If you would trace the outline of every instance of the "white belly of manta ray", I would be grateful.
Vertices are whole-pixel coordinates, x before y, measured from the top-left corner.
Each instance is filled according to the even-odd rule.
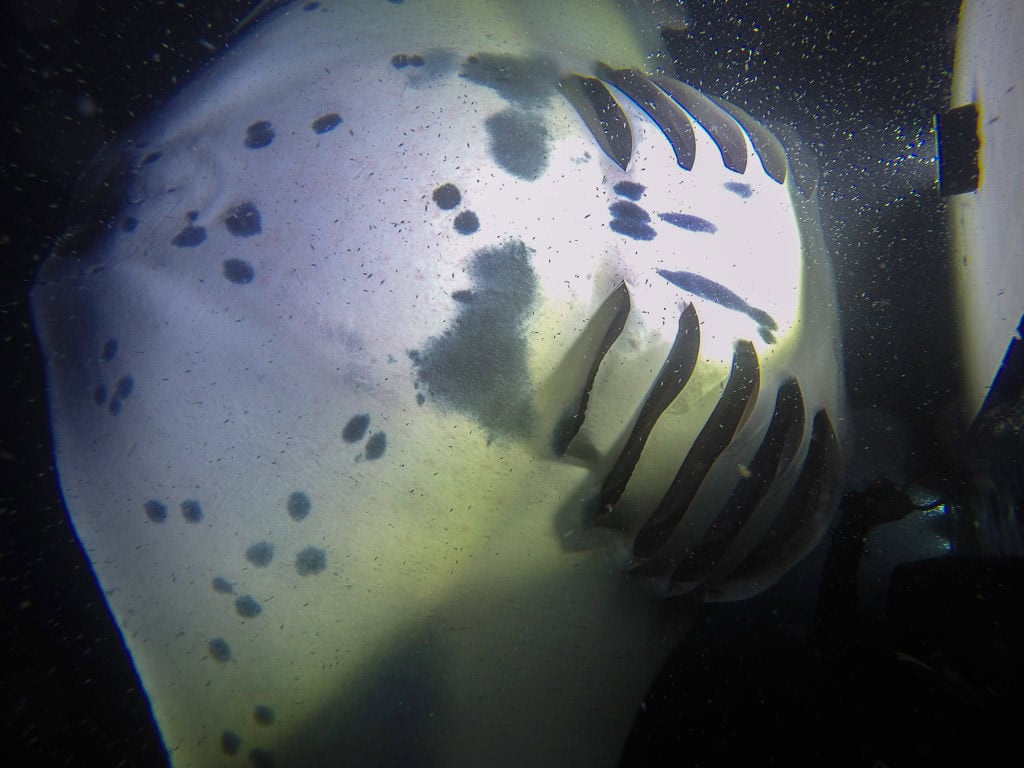
[[[781,144],[752,118],[645,67],[615,2],[571,20],[562,4],[361,1],[294,4],[261,24],[101,163],[108,171],[92,185],[113,201],[85,235],[71,236],[43,267],[32,298],[48,368],[56,458],[67,508],[137,667],[173,765],[614,766],[638,704],[697,600],[739,599],[768,587],[817,542],[840,490],[842,401],[831,275],[817,219],[813,179],[799,179]]]

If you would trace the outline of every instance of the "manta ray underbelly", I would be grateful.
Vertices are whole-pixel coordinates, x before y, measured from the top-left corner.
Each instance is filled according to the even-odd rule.
[[[265,764],[540,765],[613,764],[630,718],[670,639],[664,595],[733,600],[768,587],[818,540],[839,490],[842,401],[831,279],[809,178],[797,178],[779,141],[744,113],[665,76],[643,74],[628,54],[546,54],[530,36],[494,33],[470,13],[436,13],[383,1],[295,5],[266,22],[103,161],[108,171],[91,189],[116,189],[116,214],[86,249],[74,237],[45,264],[32,297],[47,362],[58,469],[69,512],[134,659],[174,765]]]

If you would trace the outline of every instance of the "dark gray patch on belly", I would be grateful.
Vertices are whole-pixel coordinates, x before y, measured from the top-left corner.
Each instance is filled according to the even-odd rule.
[[[549,150],[548,143],[548,132],[541,119],[529,113],[513,109],[509,109],[490,116],[485,123],[490,142],[490,155],[498,165],[513,176],[528,181],[536,180],[545,171],[548,161]]]
[[[408,352],[417,370],[417,387],[443,407],[459,411],[477,420],[494,436],[523,437],[529,433],[532,414],[527,358],[527,346],[524,326],[535,302],[538,281],[531,264],[532,250],[519,240],[477,250],[469,269],[472,285],[469,291],[459,291],[458,313],[442,335],[432,337],[422,349]]]
[[[558,78],[558,69],[551,60],[541,57],[535,58],[486,53],[468,56],[463,62],[461,76],[477,84],[493,89],[503,98],[521,107],[532,108],[544,106],[554,94]]]

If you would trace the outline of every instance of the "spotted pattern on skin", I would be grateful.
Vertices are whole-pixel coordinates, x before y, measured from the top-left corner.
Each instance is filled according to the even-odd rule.
[[[236,631],[245,632],[248,625],[262,620],[268,606],[253,594],[237,595],[236,583],[218,574],[210,582],[214,593],[232,599],[234,612],[241,621]],[[294,560],[296,573],[303,577],[314,577],[326,570],[328,562],[326,550],[318,546],[307,545],[295,551]],[[269,540],[252,543],[245,551],[243,561],[238,570],[238,582],[245,585],[247,566],[266,568],[274,558],[275,546]],[[284,505],[291,520],[296,523],[304,521],[314,509],[309,495],[302,491],[293,491],[288,496]],[[236,661],[231,642],[231,635],[212,637],[207,643],[207,653],[212,660],[221,666]],[[253,705],[251,716],[257,725],[264,728],[274,727],[278,719],[273,707],[261,701]],[[243,739],[234,729],[226,728],[221,734],[220,747],[222,753],[229,756],[239,754],[243,745]],[[271,751],[255,746],[249,753],[250,765],[273,765],[273,755]],[[363,423],[357,414],[350,422],[355,424],[352,432],[365,432],[368,425]],[[162,503],[150,499],[146,510],[160,508],[166,521],[166,509]],[[189,500],[181,505],[192,504],[198,505],[199,501]],[[383,433],[375,433],[370,440],[378,436],[383,437]]]
[[[271,565],[277,548],[273,542],[264,540],[252,543],[244,551],[243,563],[239,571],[239,579],[234,582],[221,575],[214,576],[210,583],[214,593],[233,598],[234,611],[240,619],[250,621],[259,619],[265,613],[265,605],[255,596],[248,594],[237,595],[236,583],[245,584],[246,565],[262,569]],[[361,454],[355,460],[376,461],[385,455],[387,444],[386,434],[381,431],[370,432],[371,418],[369,414],[357,413],[350,418],[340,437],[345,444],[356,444],[366,441]],[[328,565],[328,554],[321,546],[307,545],[294,550],[294,570],[300,577],[312,578],[324,572]],[[313,503],[308,494],[297,490],[289,494],[284,505],[289,518],[296,523],[304,522],[313,511]],[[222,665],[235,661],[230,636],[218,636],[210,639],[207,644],[208,655],[215,662]],[[167,505],[158,499],[149,499],[143,505],[146,516],[153,522],[163,524],[169,520]],[[180,503],[183,521],[194,524],[204,518],[200,500],[186,499]],[[232,729],[224,729],[220,743],[221,751],[226,755],[239,754],[243,739]],[[272,707],[265,704],[256,704],[253,710],[253,719],[263,727],[274,726],[276,715]],[[250,753],[250,762],[255,765],[272,765],[272,753],[255,747]],[[104,343],[99,357],[107,363],[117,357],[118,343],[114,337]]]
[[[104,381],[94,384],[91,391],[91,399],[95,406],[105,407],[111,416],[118,416],[122,411],[128,398],[135,390],[135,381],[132,375],[125,373],[112,380],[112,393],[110,382]],[[105,370],[117,358],[119,347],[118,338],[112,337],[105,341],[98,356],[102,366]]]
[[[462,194],[456,185],[449,183],[444,183],[433,190],[431,197],[438,208],[443,211],[450,211],[459,207],[462,201]],[[471,235],[477,233],[480,229],[480,219],[473,210],[463,210],[455,215],[452,223],[456,232],[462,235]]]
[[[244,200],[224,208],[220,218],[226,231],[233,237],[243,239],[255,238],[263,233],[263,218],[257,202],[251,200]],[[171,238],[171,245],[181,249],[201,249],[209,243],[209,227],[201,221],[206,218],[196,210],[188,210],[185,217],[185,225]],[[220,278],[241,287],[251,284],[259,277],[258,265],[250,260],[233,257],[220,262]],[[257,119],[248,124],[244,131],[243,146],[248,150],[271,151],[277,134],[271,120]],[[132,386],[131,377],[120,382],[121,389],[108,401],[109,385],[98,384],[93,387],[93,401],[99,405],[108,405],[112,414],[119,413]],[[344,121],[338,112],[324,112],[311,119],[310,125],[315,133],[325,135],[334,131]],[[140,174],[144,174],[146,167],[153,166],[162,156],[162,152],[149,152],[139,164]],[[124,220],[122,229],[133,232],[138,228],[142,220],[135,215]]]
[[[645,188],[638,183],[627,181],[620,181],[612,189],[620,197],[625,199],[612,202],[609,206],[611,217],[609,228],[622,235],[638,241],[651,241],[659,234],[650,224],[652,220],[651,215],[637,203],[644,194]],[[663,212],[658,214],[659,219],[679,229],[697,233],[714,234],[717,230],[717,225],[697,215],[675,212]]]

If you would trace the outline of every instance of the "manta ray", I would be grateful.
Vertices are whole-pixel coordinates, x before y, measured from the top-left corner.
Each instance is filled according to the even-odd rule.
[[[632,3],[327,0],[288,4],[253,24],[179,94],[96,160],[79,194],[84,201],[33,287],[32,304],[47,366],[54,449],[65,505],[136,667],[173,765],[613,766],[647,687],[702,601],[739,600],[768,588],[816,544],[829,524],[842,484],[845,413],[832,273],[818,217],[814,163],[797,138],[673,77],[655,51],[665,12]]]

